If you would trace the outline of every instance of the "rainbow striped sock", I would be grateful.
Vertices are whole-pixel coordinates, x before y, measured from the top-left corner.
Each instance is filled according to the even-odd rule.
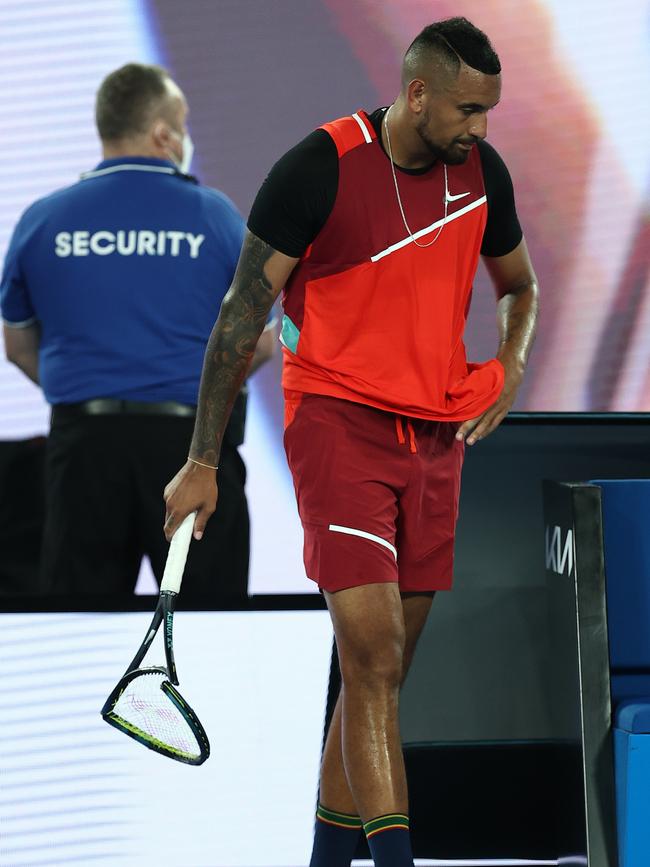
[[[394,813],[377,817],[365,823],[363,827],[367,838],[370,851],[376,867],[413,867],[413,859],[409,831],[409,819],[407,815]]]
[[[326,808],[319,804],[317,808],[313,851],[310,862],[310,867],[349,867],[355,852],[363,825],[359,816],[337,812]]]

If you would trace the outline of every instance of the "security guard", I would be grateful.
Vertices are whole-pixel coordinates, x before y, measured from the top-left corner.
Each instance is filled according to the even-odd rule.
[[[11,239],[0,290],[7,357],[42,388],[53,409],[47,456],[47,508],[42,564],[43,592],[132,592],[143,553],[149,556],[157,580],[161,580],[167,548],[161,529],[164,514],[163,487],[188,452],[205,345],[237,265],[244,227],[239,213],[223,193],[199,185],[187,172],[193,150],[186,126],[188,108],[183,94],[163,68],[131,63],[107,75],[97,94],[96,120],[105,159],[75,184],[34,203],[22,216]],[[240,395],[219,461],[220,495],[217,518],[190,554],[183,587],[221,600],[246,596],[249,552],[249,520],[244,490],[245,468],[236,447],[242,443],[245,397]],[[274,350],[272,325],[254,362],[258,367]]]

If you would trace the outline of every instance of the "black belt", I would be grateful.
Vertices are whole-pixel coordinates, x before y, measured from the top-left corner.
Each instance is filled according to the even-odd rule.
[[[72,404],[58,404],[53,407],[52,412],[53,418],[62,419],[83,416],[116,415],[153,415],[187,417],[194,417],[196,413],[196,406],[173,401],[151,402],[126,400],[107,398],[99,398]]]

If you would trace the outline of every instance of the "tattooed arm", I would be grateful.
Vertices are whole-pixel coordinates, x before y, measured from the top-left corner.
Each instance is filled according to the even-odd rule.
[[[498,300],[497,315],[500,341],[497,357],[504,366],[505,374],[504,387],[497,401],[481,416],[464,422],[459,428],[456,438],[465,439],[470,446],[490,434],[503,420],[511,408],[522,380],[534,339],[538,309],[538,290],[537,279],[530,260],[524,238],[510,254],[499,257],[482,257],[494,285]]]
[[[165,535],[169,540],[183,519],[193,511],[198,511],[193,537],[200,539],[208,519],[215,510],[218,492],[213,468],[217,466],[224,431],[237,394],[247,375],[258,340],[265,327],[270,309],[298,260],[278,252],[251,233],[247,231],[233,282],[223,301],[219,317],[213,329],[205,353],[194,432],[187,462],[167,486],[164,493],[166,505]]]

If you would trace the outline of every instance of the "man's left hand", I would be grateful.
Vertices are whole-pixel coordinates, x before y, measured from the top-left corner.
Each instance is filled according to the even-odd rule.
[[[473,445],[490,434],[499,426],[510,410],[514,402],[523,377],[523,366],[516,361],[503,357],[499,359],[504,367],[505,373],[504,386],[500,395],[496,402],[481,415],[475,418],[463,422],[456,434],[456,440],[465,440],[468,445]]]

